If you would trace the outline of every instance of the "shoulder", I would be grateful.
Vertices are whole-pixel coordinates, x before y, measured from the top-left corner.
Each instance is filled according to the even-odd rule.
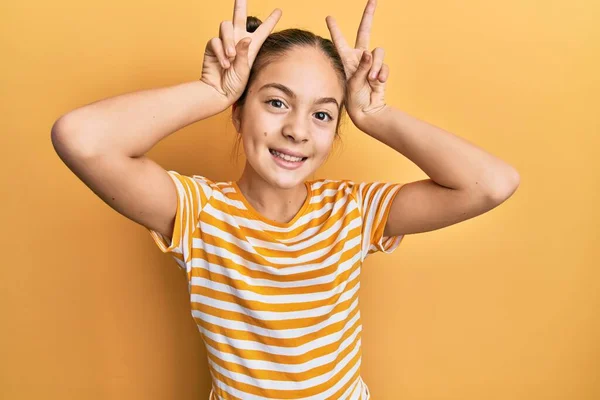
[[[227,201],[227,199],[232,199],[236,196],[233,196],[233,192],[235,192],[232,181],[217,181],[209,178],[205,176],[195,174],[190,177],[200,186],[201,186],[208,196],[216,198],[221,201]]]
[[[346,179],[319,179],[315,180],[307,181],[311,188],[312,196],[318,196],[322,198],[326,197],[331,198],[349,197],[354,200],[358,199],[356,193],[359,186],[354,181]]]
[[[355,203],[361,209],[368,207],[376,206],[381,203],[389,201],[402,185],[393,183],[376,181],[368,182],[358,182],[347,179],[331,180],[333,179],[320,179],[322,180],[311,181],[313,185],[313,195],[319,195],[337,199],[344,197],[348,197],[350,203]]]
[[[203,202],[206,202],[215,197],[220,198],[226,197],[227,193],[231,191],[231,182],[222,182],[213,180],[203,175],[194,174],[190,175],[183,174],[172,170],[167,171],[172,178],[177,183],[181,190],[188,192],[195,192],[200,195]]]

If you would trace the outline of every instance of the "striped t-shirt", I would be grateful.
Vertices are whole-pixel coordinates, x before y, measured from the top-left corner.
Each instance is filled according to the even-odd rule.
[[[267,219],[250,205],[235,182],[214,182],[200,175],[186,176],[173,171],[168,171],[176,186],[178,201],[172,240],[151,229],[151,235],[162,252],[170,253],[187,275],[192,314],[205,344],[212,381],[210,400],[299,399],[334,399],[369,400],[369,391],[361,376],[361,323],[359,307],[360,272],[362,263],[367,256],[378,251],[390,253],[398,247],[404,236],[383,237],[383,233],[392,202],[402,184],[378,183],[357,183],[347,180],[317,180],[304,182],[309,193],[297,215],[287,224]]]

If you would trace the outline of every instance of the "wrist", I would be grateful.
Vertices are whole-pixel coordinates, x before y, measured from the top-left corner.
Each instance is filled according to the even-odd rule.
[[[234,100],[224,94],[219,92],[215,87],[201,79],[195,82],[198,87],[199,98],[197,98],[198,104],[199,117],[198,120],[202,120],[222,112],[229,108],[234,102]]]
[[[362,110],[355,114],[357,115],[351,115],[351,118],[356,126],[358,128],[365,133],[370,134],[378,131],[381,127],[382,122],[391,111],[391,107],[384,103],[382,106],[376,109],[364,111]]]

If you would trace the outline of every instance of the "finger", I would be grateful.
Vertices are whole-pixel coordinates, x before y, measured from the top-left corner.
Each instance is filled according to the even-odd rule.
[[[370,71],[369,76],[369,80],[373,80],[377,79],[378,76],[382,67],[385,54],[385,52],[383,48],[378,47],[373,50],[373,64]]]
[[[220,38],[212,38],[210,42],[210,47],[215,56],[217,57],[221,65],[224,69],[226,69],[230,67],[230,63],[226,56],[225,55],[222,43]]]
[[[249,75],[250,65],[248,55],[248,49],[251,42],[253,38],[247,37],[237,43],[236,50],[237,54],[235,59],[233,62],[233,66],[236,72],[240,73],[240,75],[245,76]]]
[[[355,48],[364,49],[368,49],[369,47],[371,29],[376,6],[377,3],[376,0],[368,0],[367,4],[365,8],[357,34],[357,36]]]
[[[355,82],[364,82],[367,78],[367,76],[371,67],[373,57],[369,51],[364,51],[361,58],[359,65],[355,73],[351,79]]]
[[[379,74],[378,80],[382,83],[385,83],[389,77],[389,68],[387,64],[384,64],[382,67],[381,71]]]
[[[269,16],[255,31],[252,35],[255,45],[262,46],[263,43],[273,30],[276,25],[280,19],[282,15],[282,9],[276,8]]]
[[[349,47],[349,46],[344,37],[335,20],[332,16],[327,16],[326,21],[332,40],[334,44],[340,53],[344,49]]]
[[[241,30],[246,31],[247,11],[247,0],[235,0],[234,6],[233,23],[234,27]]]
[[[221,41],[222,41],[226,56],[231,60],[235,57],[235,43],[233,25],[231,21],[223,21],[220,25],[220,30],[219,34]]]

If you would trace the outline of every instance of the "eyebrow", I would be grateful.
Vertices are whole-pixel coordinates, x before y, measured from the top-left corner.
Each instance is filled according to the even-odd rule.
[[[262,86],[259,90],[259,92],[265,89],[270,88],[274,88],[278,89],[283,92],[290,97],[295,99],[296,97],[295,93],[291,89],[286,86],[282,84],[276,83],[269,83]],[[340,105],[336,99],[331,97],[324,97],[316,100],[315,103],[316,104],[334,103],[339,109]]]

